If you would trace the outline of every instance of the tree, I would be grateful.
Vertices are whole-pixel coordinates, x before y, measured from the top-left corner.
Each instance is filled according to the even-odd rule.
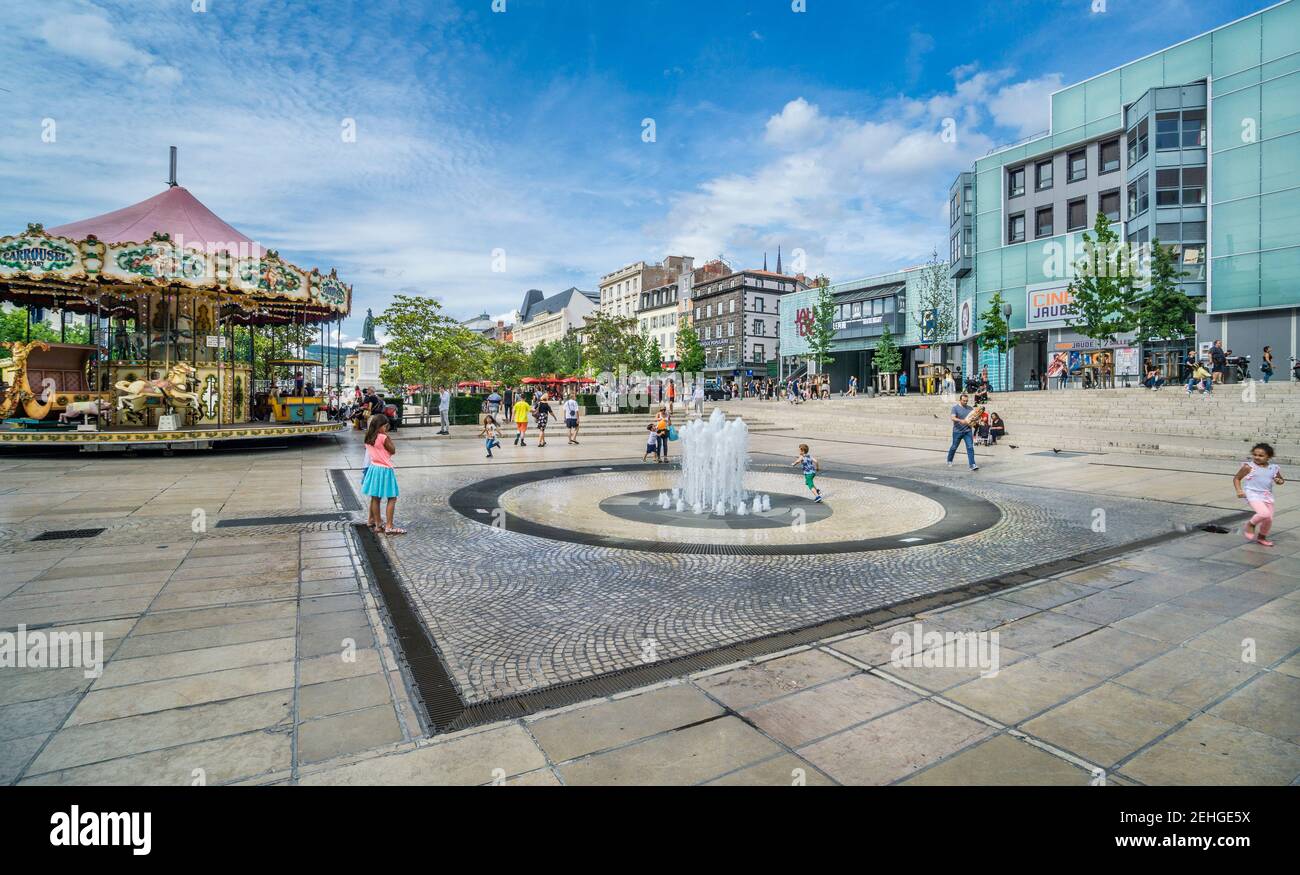
[[[663,356],[663,352],[657,337],[650,342],[647,348],[645,363],[646,367],[644,372],[648,373],[657,373],[662,370]]]
[[[705,354],[697,331],[692,325],[683,323],[676,334],[676,355],[679,370],[688,373],[697,373],[703,370],[705,366]]]
[[[375,320],[376,325],[384,327],[390,335],[383,354],[390,364],[389,374],[401,384],[422,383],[427,392],[439,386],[451,385],[462,379],[479,376],[487,371],[490,351],[490,340],[462,326],[458,321],[443,314],[441,304],[430,298],[397,294],[393,301]]]
[[[813,322],[808,336],[809,356],[810,360],[817,363],[819,373],[824,366],[834,361],[830,353],[834,337],[834,317],[835,305],[829,286],[829,280],[824,276],[819,276],[815,282],[819,289],[817,302],[813,308]]]
[[[880,373],[889,374],[898,373],[902,368],[901,353],[896,344],[888,325],[886,325],[878,342],[873,357],[876,370]]]
[[[1008,324],[1003,314],[1004,303],[1000,292],[996,292],[990,300],[987,308],[979,314],[981,331],[979,345],[981,349],[993,350],[1000,354],[1004,354],[1017,343],[1017,339],[1010,333]]]
[[[585,328],[584,363],[591,372],[598,374],[604,372],[617,373],[620,364],[634,371],[640,363],[640,336],[637,332],[637,320],[631,316],[620,316],[598,312],[587,317]]]
[[[520,344],[513,342],[494,342],[489,358],[488,374],[492,380],[511,386],[516,385],[522,377],[527,375],[529,357]]]
[[[583,372],[583,348],[580,335],[576,330],[570,329],[563,337],[552,345],[556,361],[556,372],[565,376],[577,376]]]
[[[932,257],[923,268],[919,278],[917,299],[918,307],[913,316],[916,323],[923,326],[930,321],[929,331],[923,331],[923,342],[946,343],[955,338],[957,325],[954,294],[947,263],[940,261],[937,250],[932,250]]]
[[[1177,283],[1186,273],[1178,269],[1172,250],[1162,245],[1158,239],[1152,242],[1149,286],[1136,304],[1137,340],[1144,344],[1155,341],[1179,340],[1194,333],[1195,314],[1202,312],[1200,301],[1190,297],[1179,289]]]
[[[556,373],[558,361],[555,348],[552,344],[542,340],[529,352],[528,367],[530,374],[537,376]]]
[[[62,335],[58,326],[52,326],[44,319],[32,321],[30,327],[30,339],[48,342],[65,342],[73,344],[90,344],[90,335],[89,326],[83,323],[68,323],[66,331],[66,340],[61,340]],[[22,306],[7,310],[0,307],[0,341],[28,341],[28,310]]]
[[[1121,241],[1104,214],[1099,212],[1094,227],[1095,237],[1083,233],[1085,256],[1075,264],[1075,277],[1068,286],[1075,314],[1068,319],[1069,326],[1092,339],[1115,345],[1117,335],[1133,330],[1136,326],[1136,311],[1138,292],[1130,266],[1127,248]]]

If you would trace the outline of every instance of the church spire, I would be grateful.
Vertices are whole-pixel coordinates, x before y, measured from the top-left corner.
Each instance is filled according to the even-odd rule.
[[[776,267],[776,273],[781,274],[783,273],[782,269],[781,250],[780,244],[778,247],[778,255]]]
[[[767,254],[768,253],[764,252],[764,256],[763,269],[766,272],[768,269]]]

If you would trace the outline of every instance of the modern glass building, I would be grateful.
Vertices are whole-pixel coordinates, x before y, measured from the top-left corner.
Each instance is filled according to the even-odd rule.
[[[990,153],[956,179],[950,189],[950,274],[955,282],[965,372],[987,367],[996,384],[1025,385],[1032,369],[1041,373],[1057,356],[1070,355],[1085,363],[1100,352],[1112,356],[1118,374],[1141,357],[1163,358],[1217,339],[1237,354],[1250,355],[1256,374],[1263,346],[1271,345],[1278,377],[1286,376],[1288,356],[1297,356],[1297,317],[1300,312],[1300,2],[1289,0],[1056,92],[1051,96],[1049,133]],[[1068,286],[1083,239],[1100,210],[1117,223],[1120,236],[1128,242],[1173,245],[1184,276],[1182,290],[1205,301],[1193,336],[1184,343],[1141,349],[1128,337],[1107,350],[1068,329]],[[981,315],[996,292],[1013,308],[1009,321],[1018,341],[1005,374],[1001,355],[976,349]]]
[[[834,333],[830,353],[834,361],[824,369],[830,376],[833,392],[846,388],[850,376],[856,376],[864,391],[872,383],[876,370],[873,364],[875,350],[887,326],[902,354],[903,370],[915,386],[916,364],[930,361],[930,347],[922,342],[915,309],[923,298],[924,267],[920,266],[833,284],[829,287],[835,306],[833,323]],[[780,328],[781,355],[786,359],[783,373],[794,373],[810,354],[808,335],[820,293],[816,287],[783,298]]]

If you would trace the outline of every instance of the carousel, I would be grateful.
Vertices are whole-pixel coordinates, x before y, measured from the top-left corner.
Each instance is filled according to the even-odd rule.
[[[170,187],[152,198],[110,213],[50,229],[31,223],[23,233],[0,237],[0,301],[28,309],[28,318],[43,311],[81,314],[89,329],[89,344],[52,343],[29,338],[0,344],[0,447],[18,444],[72,444],[91,449],[163,444],[169,447],[207,447],[213,442],[333,433],[342,425],[327,418],[324,401],[333,388],[319,362],[303,357],[287,358],[271,332],[276,326],[298,326],[299,337],[338,332],[350,309],[351,289],[336,276],[291,265],[221,220],[175,181],[175,152]],[[277,392],[277,376],[314,367],[312,393],[291,394]],[[272,416],[266,416],[266,398],[273,397]]]

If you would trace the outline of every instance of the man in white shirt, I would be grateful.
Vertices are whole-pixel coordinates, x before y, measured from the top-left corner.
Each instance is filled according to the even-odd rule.
[[[692,399],[696,414],[702,418],[703,413],[704,401],[705,396],[703,382],[698,379],[694,385],[694,389],[692,395]]]
[[[444,435],[449,435],[449,412],[451,401],[451,393],[448,387],[443,387],[440,392],[439,401],[440,430],[437,434]]]
[[[577,437],[579,425],[579,406],[575,396],[571,393],[563,404],[564,415],[566,428],[568,429],[568,438],[570,444],[578,444]]]

